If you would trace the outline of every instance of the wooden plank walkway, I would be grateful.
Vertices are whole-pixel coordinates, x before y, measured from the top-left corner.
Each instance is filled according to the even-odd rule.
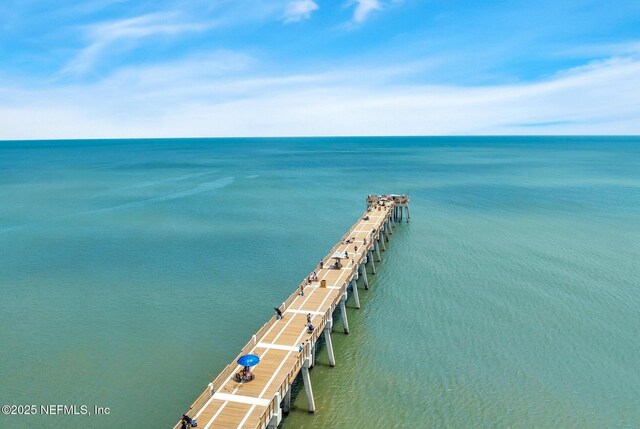
[[[252,338],[237,357],[249,353],[258,355],[262,361],[253,369],[254,379],[246,382],[236,382],[233,376],[243,368],[234,359],[202,393],[191,406],[187,414],[198,419],[198,428],[258,428],[275,427],[282,418],[281,403],[298,373],[312,365],[315,344],[322,333],[330,337],[334,310],[339,305],[344,311],[344,304],[350,291],[357,297],[357,279],[361,274],[366,282],[366,262],[375,273],[375,259],[383,249],[402,210],[406,206],[408,219],[408,199],[405,195],[392,198],[368,196],[368,209],[322,261],[322,269],[319,264],[315,270],[318,279],[309,283],[310,274],[282,305],[283,318],[278,321],[274,315]],[[341,268],[332,267],[337,253],[344,254],[349,255],[341,260]],[[308,313],[315,330],[309,334],[307,327]],[[347,313],[342,311],[345,323]],[[179,422],[174,428],[181,427]],[[328,339],[328,348],[332,346]]]

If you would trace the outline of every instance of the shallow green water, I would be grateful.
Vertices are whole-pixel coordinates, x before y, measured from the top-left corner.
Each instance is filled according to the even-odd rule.
[[[110,416],[0,416],[0,428],[27,423],[56,428],[170,427],[216,373],[222,369],[286,297],[363,211],[366,193],[410,193],[412,221],[397,228],[369,292],[361,292],[362,310],[349,309],[351,335],[333,334],[337,366],[330,369],[325,350],[321,350],[312,378],[318,413],[309,415],[301,392],[283,428],[531,427],[640,428],[640,138],[415,138],[102,141],[0,143],[0,404],[85,404],[111,407]]]

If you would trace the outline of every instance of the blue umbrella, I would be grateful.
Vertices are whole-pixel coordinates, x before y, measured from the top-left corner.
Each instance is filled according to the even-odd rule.
[[[260,361],[260,360],[259,356],[251,354],[246,355],[242,356],[237,360],[237,363],[243,366],[247,366],[249,367],[257,365]]]

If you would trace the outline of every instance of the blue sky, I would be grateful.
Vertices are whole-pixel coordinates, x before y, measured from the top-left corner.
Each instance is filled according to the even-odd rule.
[[[159,1],[95,0],[80,1],[4,0],[0,4],[0,139],[43,138],[218,136],[504,134],[640,134],[640,1],[619,0],[614,2],[574,0],[570,1],[349,0],[337,1],[309,0]]]

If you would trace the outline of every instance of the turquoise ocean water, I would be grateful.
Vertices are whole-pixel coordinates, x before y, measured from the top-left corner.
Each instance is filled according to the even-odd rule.
[[[351,335],[341,335],[338,321],[334,338],[337,366],[331,369],[324,349],[312,374],[318,413],[307,414],[304,394],[299,394],[283,428],[640,428],[640,138],[373,138],[0,142],[0,404],[85,404],[111,407],[109,416],[0,416],[0,427],[93,428],[169,428],[216,373],[221,370],[363,211],[366,193],[410,193],[412,221],[397,228],[369,292],[361,292],[362,310],[349,309]]]

